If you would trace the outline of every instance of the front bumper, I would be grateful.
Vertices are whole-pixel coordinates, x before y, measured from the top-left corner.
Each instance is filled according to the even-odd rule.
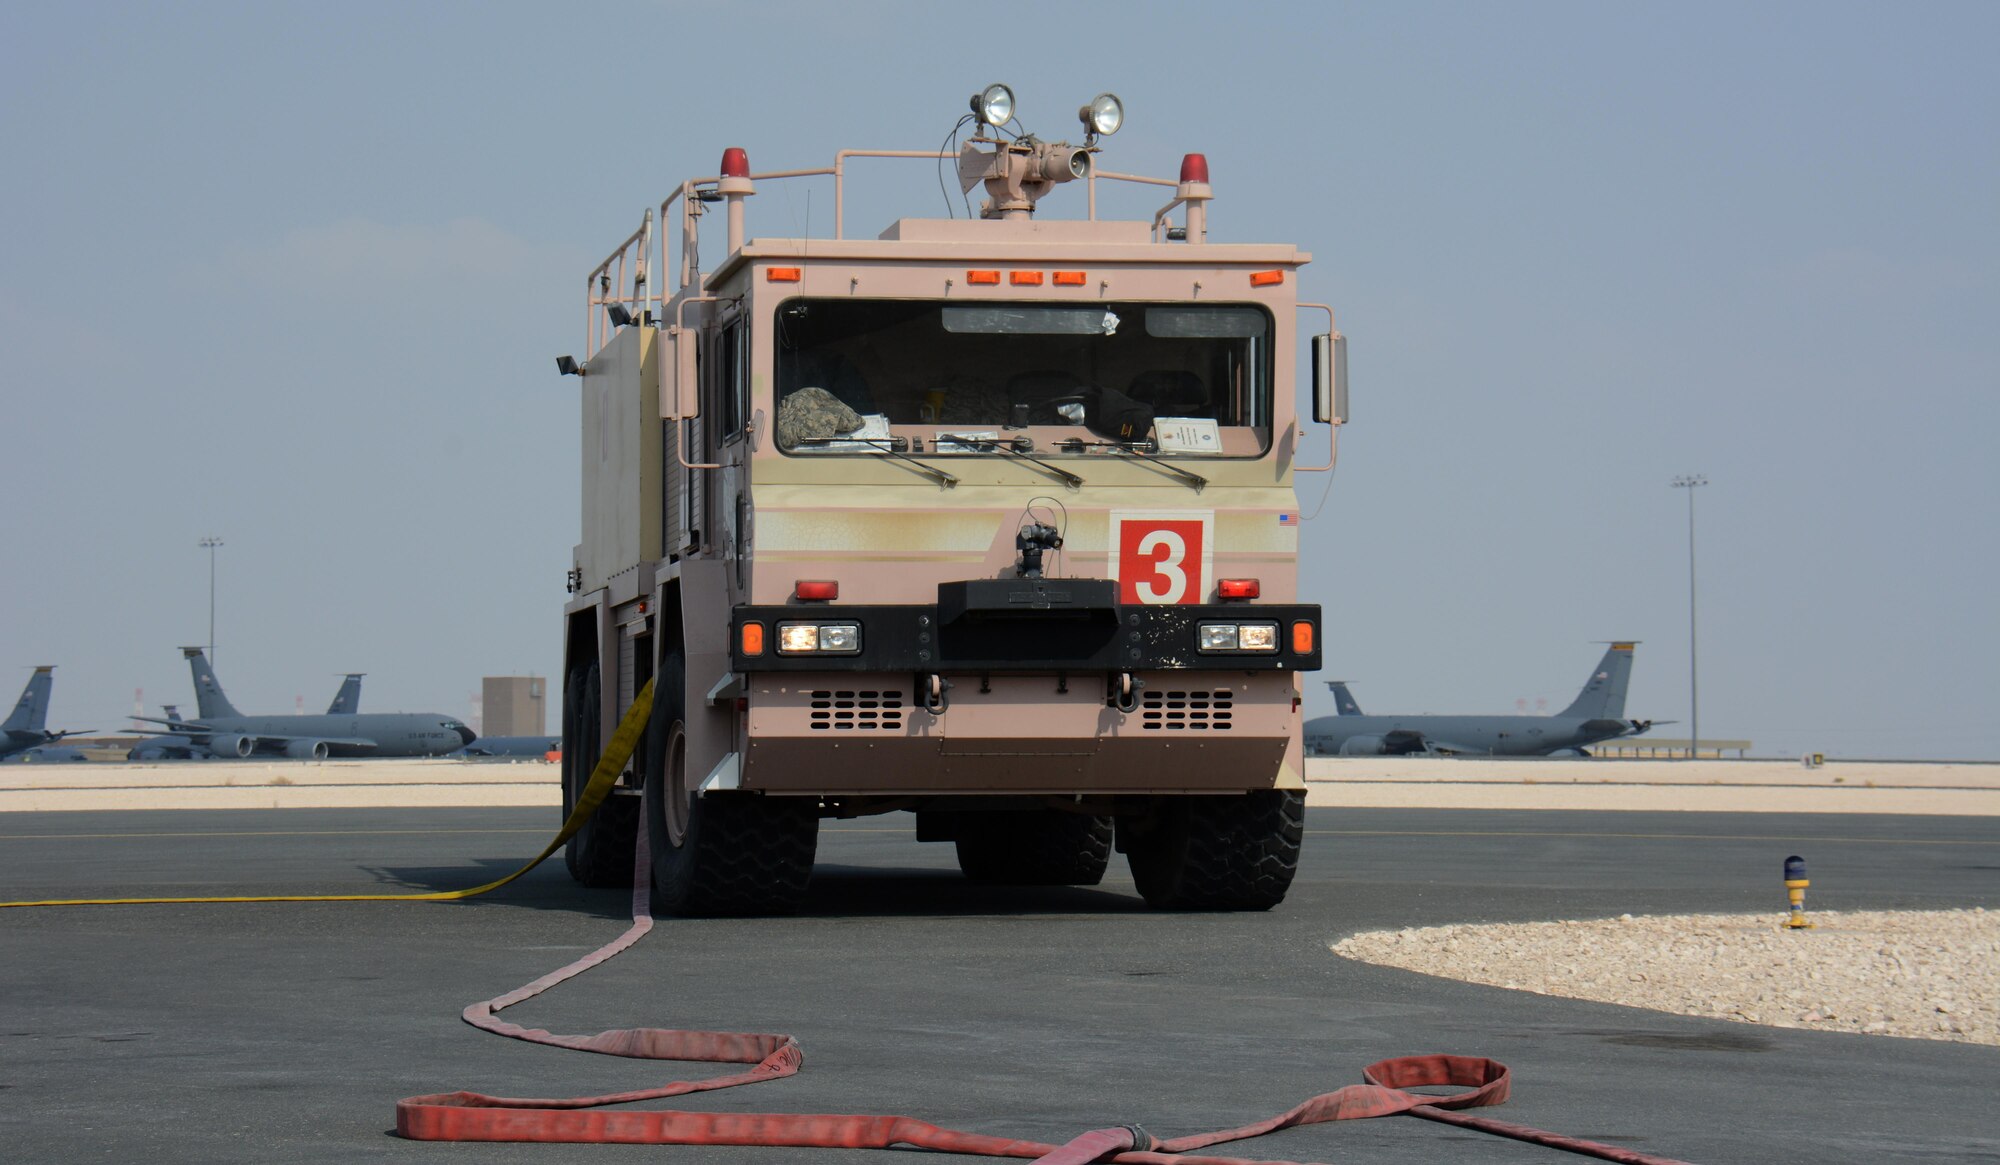
[[[1322,666],[1319,604],[1226,603],[1170,605],[1120,604],[1109,580],[976,580],[942,585],[936,604],[850,605],[811,602],[734,608],[730,637],[733,668],[740,672],[892,672],[946,674],[1126,672],[1185,670],[1244,672],[1317,670]],[[782,654],[778,649],[777,626],[793,622],[858,623],[860,649],[850,654]],[[1278,632],[1276,651],[1205,653],[1197,649],[1197,628],[1203,623],[1275,623]],[[744,625],[760,624],[762,651],[745,652]]]

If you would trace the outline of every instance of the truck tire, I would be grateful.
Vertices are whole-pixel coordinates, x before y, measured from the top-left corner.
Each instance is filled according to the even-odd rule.
[[[1145,821],[1119,820],[1131,871],[1140,894],[1154,909],[1233,911],[1267,910],[1282,901],[1295,875],[1304,831],[1304,793],[1296,791],[1262,790],[1243,795],[1203,795],[1168,799],[1157,818]]]
[[[575,882],[596,888],[629,887],[633,880],[639,810],[633,797],[613,795],[605,799],[595,814],[566,842],[565,863]],[[601,682],[599,666],[595,661],[572,672],[565,687],[561,771],[563,791],[563,818],[566,822],[603,752],[600,706]]]
[[[976,881],[1010,885],[1098,885],[1107,869],[1114,834],[1113,819],[1045,809],[976,814],[955,842],[959,865],[965,876]]]
[[[646,814],[652,868],[653,900],[656,911],[685,916],[741,916],[793,913],[805,896],[816,854],[819,808],[813,798],[778,798],[737,791],[714,792],[697,797],[687,768],[684,725],[684,668],[677,650],[661,661],[645,748]]]

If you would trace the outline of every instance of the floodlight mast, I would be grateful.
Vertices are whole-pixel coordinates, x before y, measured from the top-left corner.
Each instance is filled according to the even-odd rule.
[[[1690,640],[1690,741],[1689,760],[1696,759],[1699,745],[1698,714],[1698,686],[1696,618],[1695,523],[1694,490],[1709,483],[1704,474],[1676,476],[1671,482],[1671,487],[1686,489],[1688,498],[1689,580]]]

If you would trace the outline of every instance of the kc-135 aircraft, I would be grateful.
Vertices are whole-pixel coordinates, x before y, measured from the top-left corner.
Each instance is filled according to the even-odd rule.
[[[170,734],[151,736],[137,742],[128,750],[127,760],[139,761],[198,759],[213,759],[205,748],[193,743],[189,737]],[[357,713],[362,679],[365,673],[345,673],[341,686],[327,709],[328,716]],[[177,726],[184,723],[176,705],[163,705],[166,723]]]
[[[13,710],[0,726],[0,759],[80,734],[81,730],[49,732],[45,727],[53,680],[53,665],[42,665],[35,668]]]
[[[1599,741],[1646,732],[1655,722],[1622,719],[1635,641],[1612,642],[1574,702],[1555,716],[1455,715],[1364,716],[1343,681],[1329,682],[1339,715],[1311,719],[1304,725],[1304,743],[1308,755],[1370,756],[1424,754],[1543,756],[1561,752],[1588,755],[1584,747]]]
[[[198,716],[192,720],[171,720],[134,715],[133,719],[165,726],[163,736],[182,738],[219,758],[246,757],[261,753],[304,759],[324,759],[330,756],[400,757],[442,755],[472,743],[477,735],[457,719],[430,713],[357,713],[314,715],[244,716],[229,702],[200,647],[184,647],[196,688]],[[358,701],[359,675],[349,677]],[[336,705],[348,695],[348,686],[344,684]]]

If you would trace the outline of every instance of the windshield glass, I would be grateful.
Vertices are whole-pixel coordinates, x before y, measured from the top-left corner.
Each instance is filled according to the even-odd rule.
[[[865,452],[864,440],[932,453],[975,453],[978,447],[951,437],[1027,439],[1038,454],[1105,454],[1121,443],[1168,455],[1258,456],[1270,447],[1272,323],[1267,311],[1258,306],[1139,303],[1056,304],[827,299],[794,299],[778,307],[775,323],[778,446],[792,453]]]

